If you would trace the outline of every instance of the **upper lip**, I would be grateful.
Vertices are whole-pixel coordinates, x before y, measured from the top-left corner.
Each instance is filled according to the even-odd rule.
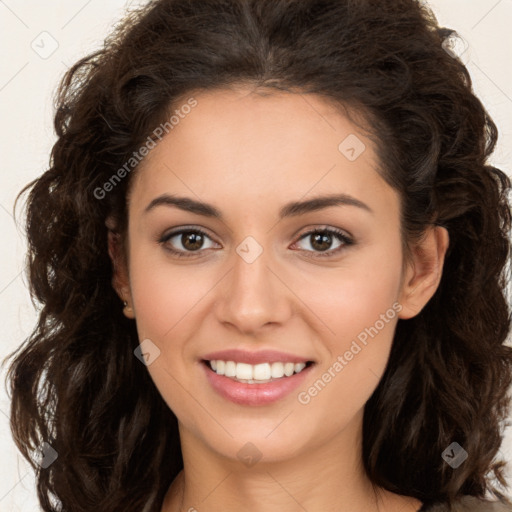
[[[298,355],[281,352],[273,350],[264,350],[253,352],[237,349],[229,349],[210,353],[203,356],[202,359],[210,361],[215,360],[231,361],[250,364],[253,365],[267,362],[269,363],[280,362],[305,363],[312,360],[312,359]]]

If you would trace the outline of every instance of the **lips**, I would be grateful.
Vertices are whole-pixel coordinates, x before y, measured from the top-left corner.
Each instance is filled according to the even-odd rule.
[[[262,406],[269,405],[290,396],[294,390],[302,384],[313,369],[315,365],[313,364],[305,367],[300,373],[296,373],[289,377],[285,377],[273,379],[269,382],[261,383],[245,383],[237,381],[225,376],[219,375],[206,364],[200,364],[201,368],[204,375],[212,388],[218,395],[231,402],[239,405],[248,406]]]
[[[230,349],[208,353],[201,357],[200,362],[205,376],[214,391],[224,398],[238,405],[257,406],[263,406],[285,398],[304,381],[314,367],[316,362],[310,357],[267,349],[268,350],[251,351],[236,349]],[[260,383],[253,379],[244,382],[235,380],[235,378],[217,374],[212,367],[212,363],[216,364],[223,363],[230,364],[235,363],[238,372],[239,363],[244,366],[249,365],[271,366],[275,363],[282,363],[289,367],[291,363],[297,366],[299,373],[293,373],[289,376],[284,375],[280,377],[264,380]]]
[[[281,352],[273,350],[263,350],[255,352],[252,352],[239,349],[231,349],[227,350],[212,352],[205,355],[201,358],[204,361],[220,360],[227,361],[233,361],[236,363],[244,363],[254,365],[264,363],[272,363],[277,362],[288,363],[302,363],[315,362],[314,360],[306,356],[299,355]]]

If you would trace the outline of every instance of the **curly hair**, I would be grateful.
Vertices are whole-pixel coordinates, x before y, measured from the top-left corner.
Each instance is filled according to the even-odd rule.
[[[458,37],[456,31],[441,27],[426,5],[410,0],[157,0],[127,13],[98,50],[79,60],[64,75],[57,91],[54,124],[58,138],[53,147],[48,170],[25,187],[16,198],[27,192],[26,224],[28,243],[27,271],[31,296],[40,306],[38,321],[32,333],[10,357],[11,428],[16,445],[36,471],[38,497],[44,511],[159,512],[169,485],[183,467],[177,420],[133,352],[139,342],[134,322],[126,318],[112,284],[113,270],[108,251],[106,218],[115,217],[119,236],[125,239],[127,224],[126,198],[135,169],[100,194],[113,175],[148,140],[155,140],[154,128],[166,122],[180,102],[193,92],[249,84],[267,89],[316,94],[363,117],[376,143],[383,178],[400,194],[402,239],[406,248],[417,241],[429,225],[446,227],[450,240],[441,283],[433,297],[416,317],[398,322],[386,371],[365,407],[363,426],[363,463],[369,479],[385,489],[429,503],[453,501],[463,495],[504,497],[492,480],[507,488],[502,461],[496,460],[509,410],[508,390],[512,382],[512,348],[506,344],[511,316],[505,293],[511,217],[508,196],[511,184],[505,173],[487,163],[498,138],[497,128],[472,88],[469,72],[461,61],[445,50],[445,42]],[[454,471],[440,456],[455,441],[469,453],[468,459]],[[34,458],[44,441],[59,454],[50,467],[42,468]]]

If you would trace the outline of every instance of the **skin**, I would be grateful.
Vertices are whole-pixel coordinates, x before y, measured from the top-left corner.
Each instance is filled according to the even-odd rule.
[[[125,314],[136,321],[140,341],[149,338],[161,353],[147,368],[157,388],[178,419],[185,468],[170,486],[161,512],[263,511],[410,512],[420,509],[420,501],[373,487],[363,471],[361,450],[363,409],[385,370],[397,321],[417,315],[438,288],[449,237],[445,228],[429,228],[421,244],[412,248],[412,260],[405,263],[400,238],[400,197],[377,172],[378,161],[371,141],[327,101],[317,96],[277,92],[263,96],[243,87],[196,93],[197,106],[159,142],[134,174],[130,192],[127,255],[109,233],[109,251],[115,267],[113,286],[128,305]],[[317,362],[304,385],[278,402],[262,406],[237,405],[216,394],[207,381],[199,359],[208,352],[236,347],[252,351],[269,348],[304,356]],[[350,346],[360,332],[373,325],[396,302],[402,309],[308,404],[298,403],[297,392],[307,390]],[[333,193],[345,193],[365,203],[372,211],[352,205],[339,205],[279,220],[278,213],[283,204]],[[148,203],[165,192],[213,204],[224,215],[222,221],[161,204],[145,214]],[[345,245],[334,235],[324,252],[305,233],[313,228],[338,228],[354,239],[354,245]],[[158,238],[180,227],[201,227],[208,234],[201,245],[177,235],[161,245]],[[337,149],[349,134],[356,134],[367,148],[352,162]],[[235,250],[247,236],[252,236],[264,251],[249,265]],[[236,454],[250,441],[261,454],[261,459],[249,468]],[[166,247],[187,252],[190,257],[177,258]],[[321,254],[343,248],[328,258]]]

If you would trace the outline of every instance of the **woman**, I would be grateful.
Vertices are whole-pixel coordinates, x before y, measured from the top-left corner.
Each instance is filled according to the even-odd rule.
[[[498,485],[506,489],[502,461],[495,461],[509,407],[507,391],[512,381],[512,354],[504,343],[510,328],[504,269],[509,255],[509,178],[487,163],[497,141],[497,128],[472,90],[468,71],[447,47],[454,33],[439,27],[431,11],[412,0],[205,0],[159,0],[131,13],[106,41],[105,48],[80,60],[61,81],[55,124],[58,136],[48,171],[30,185],[27,215],[30,289],[42,306],[38,326],[16,354],[10,369],[13,435],[19,448],[30,461],[38,447],[38,494],[44,511],[306,511],[371,512],[512,509]]]

